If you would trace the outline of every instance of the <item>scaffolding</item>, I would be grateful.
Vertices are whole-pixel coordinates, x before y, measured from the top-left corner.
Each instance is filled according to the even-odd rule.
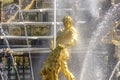
[[[1,4],[1,21],[0,25],[2,26],[5,33],[4,34],[6,35],[0,35],[0,40],[2,40],[6,39],[10,42],[11,39],[13,43],[15,39],[17,41],[22,40],[27,42],[25,44],[17,45],[18,44],[9,45],[10,49],[11,47],[13,51],[18,52],[29,53],[30,64],[27,69],[31,69],[32,80],[34,80],[34,76],[32,66],[31,54],[38,53],[49,53],[50,51],[49,41],[44,42],[44,43],[48,42],[48,45],[43,47],[35,45],[33,47],[32,41],[36,43],[36,42],[40,43],[39,41],[40,39],[45,40],[54,40],[54,49],[56,46],[56,33],[60,26],[64,24],[62,23],[60,18],[64,16],[64,15],[61,16],[59,12],[65,12],[70,14],[68,15],[72,15],[72,9],[71,7],[65,8],[57,8],[57,2],[56,0],[52,1],[48,0],[41,0],[43,5],[40,8],[38,5],[38,0],[31,0],[31,1],[28,6],[23,8],[22,3],[23,0],[14,0],[16,4],[13,5],[17,8],[13,16],[12,16],[7,20],[5,20],[5,18],[7,15],[5,16],[3,12],[3,4]],[[35,27],[42,25],[49,25],[50,28],[48,29],[50,30],[52,34],[48,35],[31,35],[32,29],[29,29],[29,27],[32,27],[34,31],[35,29]],[[24,31],[24,35],[11,35],[6,33],[5,30],[9,30],[9,29],[13,28],[16,27],[23,30],[23,31],[19,32],[23,34]],[[2,43],[0,46],[0,52],[2,53],[3,49],[2,51],[3,46],[5,48],[9,47],[7,45]],[[86,23],[86,21],[79,21],[76,23],[82,24]],[[85,11],[88,9],[82,8],[78,9],[81,11]],[[29,55],[24,55],[22,56],[23,58],[27,56]],[[21,77],[25,80],[25,76],[23,76]],[[28,30],[31,34],[29,36],[28,32]],[[20,55],[16,55],[17,58]],[[32,5],[34,7],[31,9]],[[74,51],[78,52],[77,50]],[[32,19],[32,20],[29,19],[33,18]],[[14,29],[13,32],[15,32]],[[50,6],[53,5],[52,7]],[[29,0],[25,0],[27,1]],[[34,19],[33,17],[34,15]],[[25,72],[24,70],[23,72]]]

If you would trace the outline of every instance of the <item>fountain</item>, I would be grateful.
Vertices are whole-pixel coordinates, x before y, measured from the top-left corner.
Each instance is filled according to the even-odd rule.
[[[33,77],[34,73],[33,75],[32,61],[31,58],[30,49],[28,45],[29,45],[28,38],[27,29],[25,24],[24,23],[24,19],[23,15],[21,11],[21,7],[20,9],[19,5],[15,4],[13,5],[18,8],[18,11],[7,21],[9,22],[14,19],[15,19],[15,18],[19,11],[20,15],[20,16],[22,20],[24,27],[25,34],[27,46],[28,48],[27,47],[28,51],[27,49],[29,56],[30,64],[31,68],[30,66],[31,70],[31,72],[32,78],[31,76],[32,80],[34,80],[34,75]],[[6,36],[6,35],[2,26],[2,24],[0,24],[0,30],[2,31],[0,31],[4,37],[4,39],[6,43],[8,50],[10,47],[9,43]],[[20,76],[17,68],[16,65],[14,65],[15,71],[16,71],[17,75],[17,79],[20,80]],[[30,8],[33,4],[34,0],[33,0],[29,3],[31,4],[28,4],[25,8],[25,10]],[[12,59],[13,63],[14,64],[16,63],[14,59],[13,54],[10,52],[10,55]],[[2,76],[2,71],[1,73],[1,78],[4,80],[4,78]],[[10,49],[11,52],[13,50]],[[7,80],[6,78],[5,80]],[[7,49],[6,48],[6,50],[7,50]],[[6,52],[5,51],[5,53],[6,53]]]
[[[85,74],[88,73],[89,71],[87,70],[92,69],[92,70],[96,69],[97,66],[95,65],[98,64],[100,62],[97,60],[97,58],[95,58],[95,59],[97,62],[94,63],[95,67],[94,66],[91,66],[94,67],[94,69],[89,66],[90,64],[89,64],[91,59],[92,59],[95,54],[93,53],[95,49],[98,49],[99,48],[98,45],[100,45],[100,40],[102,36],[104,36],[106,33],[107,32],[111,30],[111,27],[114,25],[115,22],[119,20],[119,16],[120,16],[120,4],[117,4],[109,9],[109,11],[106,14],[103,19],[102,22],[97,27],[96,31],[93,34],[92,38],[91,38],[91,41],[90,40],[89,47],[88,47],[88,50],[84,60],[85,59],[83,63],[83,68],[82,68],[82,72],[81,72],[80,80],[106,80],[106,78],[104,78],[105,77],[105,75],[103,75],[104,69],[101,69],[103,67],[103,65],[100,65],[100,67],[99,66],[97,70],[98,70],[98,72],[97,71],[90,71],[90,73],[89,74]],[[109,79],[109,80],[111,80],[112,77],[113,77],[113,74],[115,70],[114,69]],[[119,61],[116,66],[118,66]],[[99,74],[99,69],[100,69],[100,74]],[[97,77],[97,73],[98,73],[98,77]],[[88,78],[86,78],[87,76]],[[116,69],[116,67],[115,68]]]
[[[4,39],[8,48],[10,48],[8,41],[5,34],[3,29],[1,24],[0,27],[1,32],[5,38]],[[20,80],[20,78],[17,67],[16,66],[15,64],[14,67],[17,74],[18,80]],[[12,53],[10,53],[10,57],[12,58],[13,65],[15,62],[15,61]],[[1,71],[1,75],[2,77],[2,73]],[[7,76],[6,79],[4,80],[7,80]],[[2,78],[4,79],[3,76]],[[6,55],[6,52],[5,53]]]

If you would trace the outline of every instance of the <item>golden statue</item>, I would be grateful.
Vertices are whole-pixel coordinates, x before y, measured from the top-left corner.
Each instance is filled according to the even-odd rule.
[[[67,80],[75,80],[74,76],[73,75],[69,70],[67,65],[67,61],[69,58],[68,47],[70,47],[76,42],[77,38],[77,36],[76,31],[72,25],[72,18],[69,16],[65,16],[63,19],[64,28],[58,31],[57,33],[56,44],[56,48],[51,50],[51,53],[50,54],[44,63],[44,64],[40,72],[40,74],[42,78],[42,80],[58,80],[58,75],[61,70],[62,72],[65,76],[66,76]]]

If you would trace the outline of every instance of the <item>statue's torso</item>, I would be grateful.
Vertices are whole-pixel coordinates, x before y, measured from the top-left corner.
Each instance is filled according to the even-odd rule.
[[[74,29],[72,28],[68,30],[64,29],[60,30],[57,34],[57,38],[56,42],[57,40],[57,45],[60,44],[64,45],[71,41],[73,38],[74,40],[74,38],[76,35],[76,33]]]

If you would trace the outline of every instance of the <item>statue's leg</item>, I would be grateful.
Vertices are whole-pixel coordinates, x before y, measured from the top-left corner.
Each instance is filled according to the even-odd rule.
[[[58,51],[56,48],[55,51],[54,49],[48,57],[41,71],[42,76],[41,74],[42,78],[42,80],[58,80],[58,74],[60,70],[60,63],[59,65],[58,57],[59,57],[57,53],[58,53]]]
[[[51,80],[58,80],[58,73],[56,73],[53,69],[51,72]],[[49,80],[50,80],[50,79],[49,78]]]
[[[66,61],[63,61],[61,66],[61,70],[65,76],[66,76],[67,80],[75,80],[74,75],[70,72],[68,68],[67,63]]]
[[[49,64],[49,66],[46,67],[44,67],[44,69],[42,70],[43,75],[42,75],[42,80],[58,80],[58,75],[60,70],[60,66],[57,63],[53,62],[51,64]],[[51,65],[51,66],[50,66]]]
[[[53,76],[52,80],[58,80],[58,76],[60,71],[60,65],[58,61],[56,61],[55,60],[54,65],[52,68],[52,78]]]
[[[40,76],[41,74],[42,80],[59,80],[57,78],[59,77],[55,76],[55,73],[52,68],[44,68],[46,69],[42,70]]]
[[[43,80],[47,80],[47,76],[45,67],[44,66],[40,72],[40,75],[42,79]]]

